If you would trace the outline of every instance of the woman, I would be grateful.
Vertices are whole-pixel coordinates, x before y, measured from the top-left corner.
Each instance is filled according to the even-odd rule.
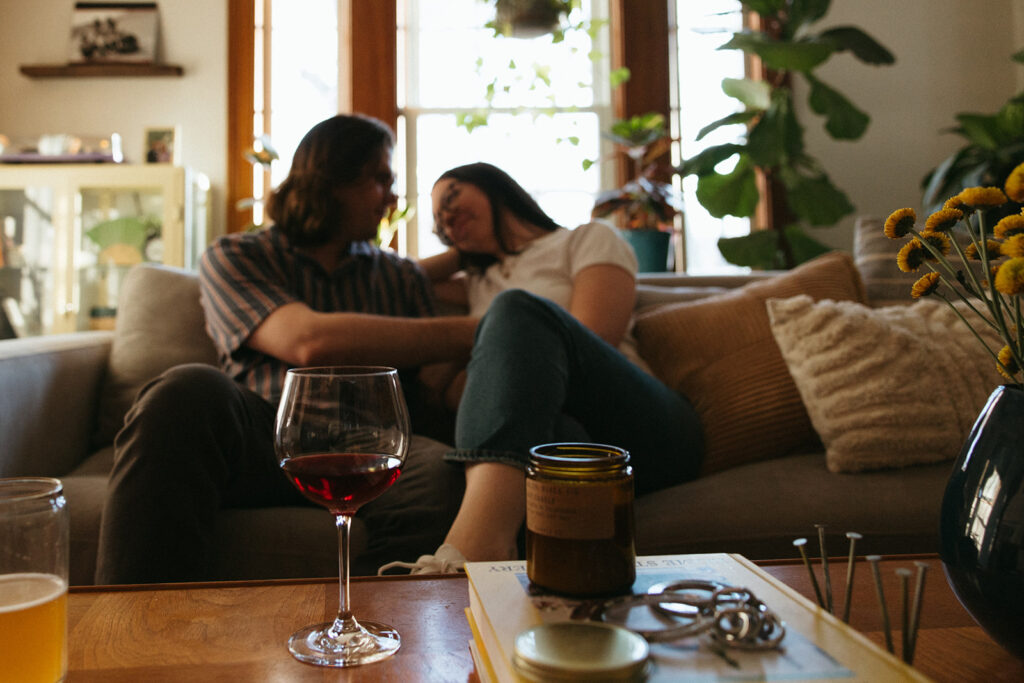
[[[701,424],[688,401],[650,375],[641,364],[628,334],[635,297],[636,260],[628,245],[605,223],[590,223],[571,230],[558,226],[517,182],[493,165],[477,163],[449,170],[436,183],[431,194],[436,230],[455,249],[422,263],[443,297],[464,299],[472,316],[482,315],[458,408],[454,450],[447,459],[466,464],[466,492],[455,521],[435,556],[422,556],[415,564],[395,563],[384,566],[408,566],[414,573],[458,570],[463,561],[505,560],[517,557],[517,537],[525,515],[524,470],[531,446],[554,441],[593,441],[617,445],[630,450],[639,494],[691,479],[698,471],[702,447]]]

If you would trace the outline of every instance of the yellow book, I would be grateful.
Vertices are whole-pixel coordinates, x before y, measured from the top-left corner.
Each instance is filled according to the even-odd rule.
[[[703,579],[749,589],[785,622],[786,634],[779,650],[749,651],[717,646],[705,635],[688,638],[673,643],[651,643],[652,664],[648,681],[699,681],[703,682],[775,680],[798,681],[859,681],[875,683],[890,681],[925,681],[929,679],[738,554],[707,554],[638,557],[634,593],[644,593],[654,584],[685,579]],[[524,680],[511,667],[515,635],[530,627],[589,615],[602,599],[586,600],[563,598],[542,592],[529,585],[525,562],[467,562],[470,607],[467,614],[474,637],[474,657],[481,680],[514,683]]]

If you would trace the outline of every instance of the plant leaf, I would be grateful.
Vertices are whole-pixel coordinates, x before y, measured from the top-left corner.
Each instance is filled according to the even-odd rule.
[[[815,112],[826,117],[825,128],[834,139],[854,140],[860,138],[864,133],[870,121],[870,117],[856,107],[843,95],[807,73],[807,78],[811,85],[811,91],[809,97],[810,106]]]
[[[1011,56],[1011,60],[1022,63],[1024,63],[1024,48]]]
[[[798,265],[830,251],[833,249],[827,246],[804,232],[798,225],[789,225],[784,230],[786,239],[789,245],[794,261],[794,265]]]
[[[790,177],[787,185],[787,203],[796,216],[813,226],[832,226],[843,217],[852,213],[855,209],[845,194],[833,185],[827,176],[822,175],[815,178],[807,178],[796,176],[796,183]]]
[[[790,21],[793,26],[793,33],[801,27],[812,23],[820,19],[827,13],[832,0],[793,0],[790,6],[789,15]]]
[[[792,105],[790,91],[779,89],[773,96],[773,104],[750,131],[748,135],[747,150],[756,165],[764,167],[777,166],[787,158],[791,158],[803,153],[803,130],[796,118]]]
[[[703,176],[715,173],[714,169],[717,164],[745,150],[745,146],[734,143],[726,143],[707,148],[689,159],[683,161],[675,171],[682,176],[694,175]]]
[[[850,26],[842,26],[829,29],[820,34],[821,38],[834,41],[837,51],[850,50],[855,57],[868,64],[881,65],[892,64],[896,61],[892,53],[873,38],[860,29]]]
[[[725,94],[738,100],[748,109],[761,110],[767,109],[771,103],[771,87],[766,81],[756,81],[748,79],[723,78],[722,83],[722,89]]]
[[[754,213],[759,197],[754,169],[748,158],[742,156],[733,171],[727,174],[714,174],[699,177],[696,194],[699,202],[713,217],[720,218],[729,215],[740,217],[749,217]]]
[[[706,126],[699,131],[694,141],[699,141],[713,131],[723,126],[746,123],[757,116],[760,112],[750,110],[731,114],[716,121]]]
[[[747,235],[730,238],[720,238],[717,243],[720,252],[726,261],[735,265],[767,270],[777,269],[783,266],[778,247],[778,234],[772,230],[757,230]]]
[[[740,49],[745,52],[757,54],[769,69],[785,70],[809,71],[828,59],[837,46],[833,40],[808,39],[794,42],[774,40],[760,33],[745,31],[732,34],[732,39],[717,49]]]
[[[998,147],[999,132],[996,116],[970,113],[962,113],[955,115],[962,129],[958,131],[971,142],[987,149],[993,150]]]
[[[609,81],[612,88],[617,87],[627,82],[631,77],[631,70],[627,67],[621,67],[611,71],[609,75]]]

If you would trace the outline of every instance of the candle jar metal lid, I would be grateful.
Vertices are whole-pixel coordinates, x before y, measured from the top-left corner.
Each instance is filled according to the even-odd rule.
[[[643,681],[647,673],[650,647],[644,638],[624,628],[604,623],[570,621],[546,624],[527,629],[516,636],[512,660],[513,666],[518,674],[531,681]]]

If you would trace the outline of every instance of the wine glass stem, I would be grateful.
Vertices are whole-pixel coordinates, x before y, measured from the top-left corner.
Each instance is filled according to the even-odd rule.
[[[338,613],[335,623],[335,629],[340,628],[343,632],[358,628],[352,614],[350,605],[349,582],[350,536],[351,526],[351,515],[337,514],[335,518],[338,534],[339,562],[339,606]]]

